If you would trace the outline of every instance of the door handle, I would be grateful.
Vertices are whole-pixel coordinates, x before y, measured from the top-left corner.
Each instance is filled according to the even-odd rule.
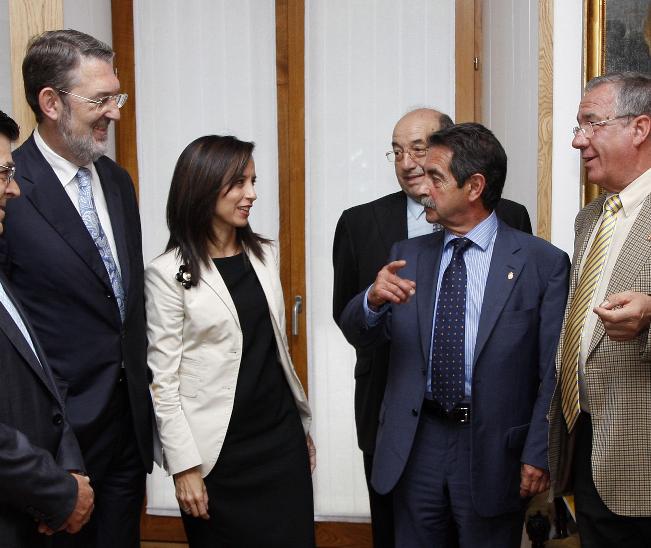
[[[294,304],[292,310],[292,336],[299,336],[299,315],[302,311],[302,307],[303,299],[301,295],[295,296]]]

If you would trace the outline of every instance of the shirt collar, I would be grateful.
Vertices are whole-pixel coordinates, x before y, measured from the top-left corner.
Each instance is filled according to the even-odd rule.
[[[37,147],[53,170],[63,186],[67,186],[70,182],[74,180],[80,167],[57,154],[45,141],[40,134],[37,126],[34,130],[34,140]],[[94,165],[91,163],[83,167],[87,167],[94,174]]]
[[[417,220],[424,214],[424,206],[409,196],[407,195],[407,208],[408,214],[412,217]]]
[[[626,217],[632,214],[642,203],[651,192],[651,168],[643,173],[618,194],[622,203],[622,208]]]
[[[494,210],[489,216],[474,227],[464,236],[484,251],[486,250],[495,236],[498,226],[497,218]],[[444,239],[444,246],[447,247],[451,241],[459,237],[459,236],[450,232],[446,228]]]

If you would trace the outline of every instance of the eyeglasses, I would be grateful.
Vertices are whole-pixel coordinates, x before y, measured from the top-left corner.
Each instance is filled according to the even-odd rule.
[[[122,108],[128,99],[128,94],[124,93],[106,96],[98,99],[92,99],[69,92],[65,90],[57,89],[58,92],[75,97],[96,105],[97,111],[106,111],[110,102],[113,101],[118,109]]]
[[[420,159],[424,158],[426,156],[428,148],[420,146],[422,147],[407,148],[406,151],[400,150],[398,149],[387,152],[385,155],[388,161],[392,163],[402,161],[405,151],[415,162],[417,158]]]
[[[610,117],[604,120],[596,122],[585,122],[577,126],[572,129],[573,135],[576,137],[581,131],[586,139],[592,138],[594,134],[594,127],[600,127],[605,126],[608,122],[624,118],[629,118],[634,115],[629,114],[614,117]]]
[[[0,177],[7,183],[14,179],[16,170],[15,166],[8,166],[0,164],[0,169],[3,171],[0,171]]]

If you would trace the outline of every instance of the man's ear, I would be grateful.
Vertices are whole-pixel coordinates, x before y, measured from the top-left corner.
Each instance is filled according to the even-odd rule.
[[[54,121],[59,120],[63,109],[62,100],[56,91],[50,87],[45,87],[39,92],[38,99],[40,109],[44,117]]]
[[[649,137],[651,130],[651,118],[647,115],[642,115],[635,117],[631,123],[633,128],[633,132],[634,145],[638,146],[645,142]]]
[[[484,176],[479,173],[475,173],[466,180],[466,184],[468,188],[468,196],[470,201],[481,200],[481,196],[483,192],[486,185],[486,181]]]

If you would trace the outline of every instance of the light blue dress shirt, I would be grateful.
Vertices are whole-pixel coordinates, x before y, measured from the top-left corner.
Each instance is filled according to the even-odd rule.
[[[472,377],[472,366],[474,358],[474,351],[485,288],[491,261],[498,225],[497,217],[493,211],[490,216],[477,225],[464,236],[473,242],[463,255],[466,264],[467,280],[465,326],[465,398],[469,399],[471,395]],[[439,296],[443,274],[451,261],[454,247],[449,243],[459,236],[445,230],[444,239],[444,248],[439,269],[436,294]],[[432,338],[430,342],[430,348],[427,381],[427,393],[431,398],[431,358],[438,296],[434,306],[432,325]]]
[[[490,216],[485,219],[464,236],[473,242],[464,254],[467,272],[467,284],[465,326],[465,398],[470,399],[472,388],[472,366],[474,358],[474,351],[484,294],[497,231],[498,223],[496,215],[493,211]],[[444,239],[444,248],[438,274],[436,295],[439,294],[443,274],[451,261],[453,250],[450,242],[459,236],[445,230]],[[378,311],[371,310],[368,306],[367,298],[369,287],[364,300],[364,307],[367,325],[371,327],[377,324],[390,305],[385,303]],[[434,306],[428,363],[427,386],[427,396],[431,398],[431,357],[436,314],[437,301]]]

